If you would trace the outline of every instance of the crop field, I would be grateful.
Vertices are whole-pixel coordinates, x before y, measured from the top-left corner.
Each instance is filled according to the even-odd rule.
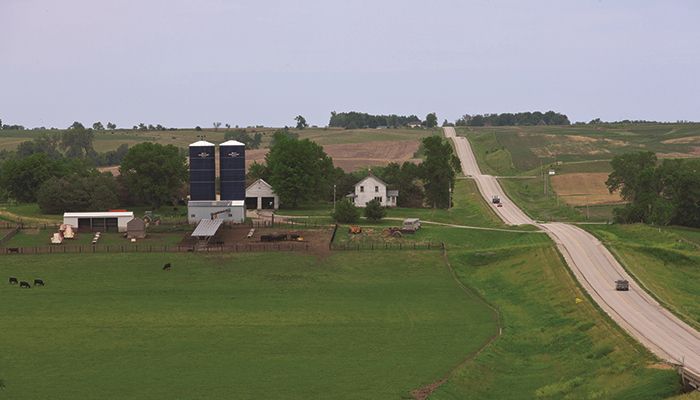
[[[2,395],[15,399],[133,398],[138,399],[167,398],[323,398],[354,399],[398,398],[439,378],[469,354],[480,348],[496,330],[493,313],[479,298],[463,293],[434,252],[368,253],[339,253],[322,260],[309,256],[278,254],[211,256],[142,254],[138,255],[40,256],[7,256],[0,267],[2,304],[0,374],[5,386]],[[41,276],[47,286],[22,290],[6,284],[7,275],[26,280]],[[174,264],[171,272],[160,268],[165,261]]]
[[[507,175],[524,173],[539,168],[540,162],[547,164],[557,161],[568,162],[607,160],[618,154],[640,150],[653,151],[661,158],[700,157],[700,124],[625,124],[627,125],[569,126],[476,127],[458,129],[459,134],[468,136],[474,147],[484,172],[496,175]]]
[[[199,131],[192,129],[183,129],[163,131],[145,131],[126,129],[108,130],[95,132],[94,141],[94,146],[97,151],[115,150],[121,144],[133,145],[144,142],[152,142],[184,148],[202,136],[206,140],[216,143],[223,142],[227,129],[219,128],[218,130],[206,129]],[[392,129],[354,129],[324,128],[309,128],[302,130],[290,129],[298,134],[301,139],[307,138],[322,145],[361,143],[380,141],[418,141],[424,137],[442,133],[439,129],[404,128]],[[56,133],[62,130],[3,130],[0,140],[0,149],[15,149],[21,142],[34,139],[45,133]],[[246,128],[249,135],[258,132],[263,134],[262,147],[267,147],[272,137],[272,133],[279,128]]]
[[[571,173],[552,176],[551,181],[552,188],[561,199],[568,204],[576,206],[618,203],[623,201],[618,192],[610,193],[605,184],[609,174],[604,172],[589,172],[587,173]]]
[[[328,144],[324,145],[324,150],[333,160],[334,165],[343,169],[348,172],[354,171],[372,166],[385,166],[392,162],[401,164],[407,161],[416,163],[421,161],[415,156],[419,149],[420,145],[419,140],[403,140],[385,141],[370,141],[359,143],[333,144]],[[254,162],[263,163],[268,149],[258,149],[246,151],[246,163],[248,166]]]
[[[700,268],[700,230],[696,229],[668,227],[658,228],[640,224],[630,225],[587,226],[586,229],[593,233],[610,248],[631,274],[655,297],[680,317],[700,329]]]

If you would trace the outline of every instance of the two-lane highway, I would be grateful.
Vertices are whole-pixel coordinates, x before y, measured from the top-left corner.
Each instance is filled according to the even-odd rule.
[[[493,207],[505,223],[513,225],[526,224],[533,224],[544,230],[553,239],[580,283],[601,308],[632,336],[661,358],[684,367],[695,374],[700,374],[700,333],[678,318],[660,305],[646,292],[638,286],[609,251],[591,234],[571,224],[559,223],[537,223],[524,214],[515,204],[510,201],[502,190],[496,178],[481,173],[471,148],[466,138],[456,136],[454,128],[445,127],[445,136],[453,140],[465,174],[474,178],[483,197],[490,203],[493,195],[499,195],[504,202],[504,207]],[[630,290],[626,292],[615,291],[615,282],[618,278],[630,281]]]

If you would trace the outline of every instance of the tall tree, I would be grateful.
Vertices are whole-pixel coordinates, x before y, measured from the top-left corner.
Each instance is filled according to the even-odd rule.
[[[269,173],[269,181],[280,198],[280,202],[290,207],[297,207],[302,201],[319,199],[331,184],[330,180],[332,176],[333,166],[332,160],[323,150],[321,146],[307,139],[299,140],[280,133],[276,133],[274,139],[274,143],[266,156],[266,163]]]
[[[112,123],[113,122],[108,122],[106,126],[107,126],[107,129],[111,130],[115,130],[117,128],[116,124]]]
[[[451,205],[451,191],[453,190],[456,176],[459,169],[459,159],[455,156],[451,145],[446,140],[439,136],[431,136],[423,139],[423,144],[425,151],[425,161],[422,162],[420,167],[424,182],[426,198],[429,205],[438,208],[449,208]]]
[[[187,178],[187,166],[185,157],[181,154],[177,147],[170,145],[163,145],[146,142],[135,145],[129,149],[121,164],[120,171],[130,195],[134,197],[141,202],[157,208],[164,204],[176,201]]]
[[[215,122],[214,121],[213,126],[216,132],[217,130],[218,132],[218,128],[223,124],[220,122]]]
[[[92,129],[95,130],[104,130],[104,127],[102,123],[98,121],[94,123],[93,122]]]
[[[309,126],[308,125],[304,117],[300,115],[299,115],[295,117],[296,123],[297,121],[296,128],[299,129],[304,129]]]
[[[86,129],[80,122],[74,122],[67,130],[62,133],[61,138],[61,148],[66,151],[66,156],[72,158],[83,158],[88,154],[93,151],[93,139],[94,135],[92,129]]]
[[[424,126],[428,128],[433,128],[437,126],[438,124],[438,120],[436,114],[435,112],[427,114],[424,122]]]

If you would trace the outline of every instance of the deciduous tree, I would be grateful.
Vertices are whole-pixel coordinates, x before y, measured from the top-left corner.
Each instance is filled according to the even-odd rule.
[[[181,190],[187,179],[187,168],[186,159],[175,146],[145,142],[136,145],[129,149],[121,164],[120,171],[130,195],[145,204],[157,208],[164,204],[176,201]]]

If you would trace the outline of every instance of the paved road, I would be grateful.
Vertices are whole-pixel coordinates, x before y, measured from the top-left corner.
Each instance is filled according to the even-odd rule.
[[[507,202],[502,208],[493,208],[507,224],[534,224],[544,230],[554,240],[578,280],[600,307],[630,334],[661,358],[675,364],[681,364],[692,373],[700,376],[700,333],[662,307],[655,300],[636,284],[612,255],[594,236],[573,225],[561,223],[535,223],[513,204],[502,191],[495,178],[481,174],[468,142],[465,138],[455,137],[454,128],[446,127],[445,132],[446,137],[453,138],[465,175],[473,176],[483,196],[489,203],[492,195],[497,194]],[[614,289],[616,279],[627,279],[630,283],[630,292],[619,292]]]

